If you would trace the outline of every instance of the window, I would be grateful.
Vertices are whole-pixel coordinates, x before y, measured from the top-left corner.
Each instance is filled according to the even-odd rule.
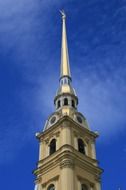
[[[60,100],[58,100],[57,107],[58,109],[60,106]]]
[[[56,116],[53,116],[50,120],[51,125],[52,124],[55,123],[56,119]]]
[[[75,108],[75,103],[73,99],[72,102],[72,107]]]
[[[50,155],[54,153],[55,151],[56,153],[56,139],[52,139],[50,143]]]
[[[81,117],[79,116],[77,116],[77,121],[82,124],[82,122],[83,122]]]
[[[55,190],[55,186],[52,184],[50,185],[49,186],[47,190]]]
[[[64,82],[64,84],[67,84],[67,79],[65,77]]]
[[[88,189],[87,185],[83,184],[82,183],[81,190],[88,190]]]
[[[81,153],[85,154],[85,147],[84,143],[82,139],[78,139],[78,151]]]
[[[68,99],[66,98],[64,98],[64,105],[68,105]]]

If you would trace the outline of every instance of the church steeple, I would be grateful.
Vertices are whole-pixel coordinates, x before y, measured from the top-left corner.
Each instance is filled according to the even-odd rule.
[[[60,74],[60,78],[64,77],[68,76],[67,77],[71,78],[70,68],[69,63],[69,57],[68,48],[67,41],[66,26],[66,16],[64,11],[60,11],[62,16],[62,39],[61,54],[61,67]]]
[[[46,122],[43,130],[36,134],[40,144],[39,155],[39,159],[36,170],[33,173],[37,176],[35,181],[36,185],[36,190],[97,190],[101,190],[100,185],[100,177],[102,170],[99,168],[97,158],[96,160],[95,145],[95,141],[98,135],[90,130],[86,121],[86,118],[77,110],[78,100],[74,89],[72,85],[70,70],[69,65],[69,60],[67,44],[66,30],[65,21],[66,17],[65,13],[61,10],[62,16],[62,37],[61,60],[61,65],[60,84],[54,100],[55,107],[55,111],[49,116]]]
[[[62,110],[62,113],[67,113],[69,115],[71,109],[74,110],[72,109],[76,110],[77,108],[78,103],[78,99],[75,91],[71,84],[72,82],[70,69],[69,60],[68,48],[67,41],[66,24],[66,15],[64,11],[60,11],[62,16],[62,36],[61,53],[61,59],[60,76],[60,85],[55,97],[54,101],[55,107],[56,105],[56,110]],[[65,112],[64,110],[65,107]]]
[[[58,89],[54,98],[55,111],[49,117],[45,124],[44,130],[46,130],[51,127],[56,123],[62,118],[66,115],[73,120],[77,122],[87,129],[89,129],[88,123],[87,122],[85,118],[82,114],[78,112],[78,98],[76,94],[76,92],[72,85],[71,73],[70,72],[69,59],[67,43],[66,24],[66,16],[64,12],[65,11],[60,11],[62,16],[62,35],[61,54],[61,65],[59,85]]]

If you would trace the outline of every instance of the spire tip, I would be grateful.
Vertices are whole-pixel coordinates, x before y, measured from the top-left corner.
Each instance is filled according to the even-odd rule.
[[[64,20],[66,17],[65,11],[64,10],[60,10],[61,15]]]

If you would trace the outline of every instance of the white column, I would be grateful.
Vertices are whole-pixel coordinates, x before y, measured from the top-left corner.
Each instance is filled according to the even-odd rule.
[[[100,182],[97,182],[96,185],[96,190],[101,190],[101,187]]]
[[[39,159],[40,161],[43,157],[43,149],[42,142],[40,142],[39,147]]]
[[[56,139],[56,150],[58,150],[59,149],[61,145],[60,144],[60,138],[58,136]]]
[[[55,184],[55,190],[58,190],[58,183],[56,179]]]
[[[78,189],[76,190],[81,190],[81,183],[78,179]]]
[[[71,138],[71,134],[70,127],[66,126],[63,126],[62,130],[61,134],[62,132],[61,136],[63,137],[61,137],[62,141],[62,146],[66,144],[72,145]]]
[[[91,146],[92,152],[91,150],[92,154],[92,158],[95,159],[96,159],[96,153],[95,146],[94,142],[91,142]]]
[[[41,185],[42,184],[36,184],[35,190],[44,190]]]
[[[91,185],[90,190],[94,190],[94,189]]]
[[[74,190],[74,173],[72,168],[70,167],[65,167],[61,169],[61,190],[65,190],[63,189],[68,190]]]
[[[77,151],[78,149],[77,137],[74,137],[74,147]]]
[[[88,147],[89,149],[88,144],[85,144],[84,148],[85,150],[86,155],[88,156],[89,154]]]

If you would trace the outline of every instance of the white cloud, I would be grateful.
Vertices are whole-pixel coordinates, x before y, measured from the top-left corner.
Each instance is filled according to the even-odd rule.
[[[89,122],[90,128],[93,130],[97,130],[101,133],[102,139],[106,141],[108,138],[116,136],[118,132],[120,132],[126,129],[125,124],[126,124],[125,109],[126,102],[125,98],[126,94],[125,79],[124,75],[125,73],[125,67],[121,68],[117,68],[113,66],[111,72],[104,71],[102,67],[99,71],[101,78],[97,72],[97,67],[93,72],[86,74],[81,70],[74,71],[73,82],[74,80],[74,86],[77,92],[79,99],[79,109],[86,117]],[[40,89],[38,95],[41,99],[41,103],[44,108],[44,112],[49,113],[53,110],[52,104],[53,105],[54,90],[58,89],[58,83],[56,84],[56,80],[58,82],[58,78],[54,78],[52,82],[52,77],[48,75],[45,77],[46,85],[43,85]],[[54,71],[49,75],[54,74]],[[38,104],[34,103],[39,107],[39,103]],[[38,102],[39,102],[39,98],[37,98]],[[106,72],[106,76],[105,73],[103,73]],[[104,78],[101,77],[104,76]]]
[[[44,12],[42,19],[40,23],[39,16],[37,19],[37,14],[39,14],[46,10],[48,11],[49,5],[54,5],[56,1],[54,2],[49,0],[45,1],[40,1],[41,6],[34,1],[30,0],[26,1],[11,0],[7,0],[3,1],[0,1],[0,19],[1,23],[0,32],[0,50],[4,56],[10,52],[14,53],[11,63],[7,62],[9,69],[11,64],[16,65],[21,72],[24,80],[28,82],[31,86],[26,89],[26,85],[23,89],[22,86],[17,93],[18,99],[20,102],[19,108],[15,107],[15,111],[12,107],[12,113],[7,111],[6,115],[7,119],[5,122],[3,117],[1,120],[1,125],[2,137],[0,137],[0,147],[1,145],[0,154],[0,164],[6,163],[14,159],[22,147],[32,139],[33,135],[38,129],[42,129],[41,122],[43,114],[42,112],[43,108],[41,103],[41,96],[39,99],[39,78],[37,81],[37,71],[33,69],[38,66],[42,60],[45,60],[46,58],[43,53],[41,54],[39,38],[37,31],[40,29],[43,40],[42,47],[45,41],[43,33],[47,32],[45,30],[46,15]],[[21,110],[21,117],[17,116],[17,109]],[[39,28],[40,24],[44,27]],[[46,70],[46,65],[43,70]],[[40,102],[38,104],[38,98]],[[43,79],[40,83],[42,84]],[[36,80],[37,82],[33,82]]]

